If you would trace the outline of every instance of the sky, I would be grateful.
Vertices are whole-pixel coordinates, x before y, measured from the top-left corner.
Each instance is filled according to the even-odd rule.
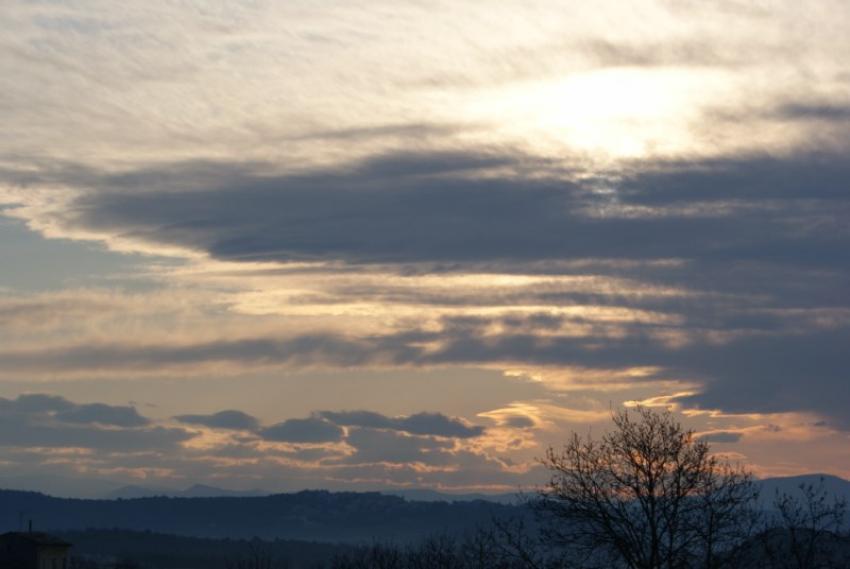
[[[124,484],[176,489],[199,483],[234,489],[434,489],[450,492],[511,492],[546,480],[537,458],[575,432],[592,435],[608,428],[612,410],[642,405],[670,409],[720,454],[768,477],[821,471],[850,478],[850,4],[842,0],[597,1],[209,0],[7,0],[0,4],[0,324],[0,485],[93,496]]]

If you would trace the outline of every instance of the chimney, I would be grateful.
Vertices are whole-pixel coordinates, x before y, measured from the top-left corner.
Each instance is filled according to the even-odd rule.
[[[31,518],[28,522],[28,532],[31,533],[32,533],[32,522]]]

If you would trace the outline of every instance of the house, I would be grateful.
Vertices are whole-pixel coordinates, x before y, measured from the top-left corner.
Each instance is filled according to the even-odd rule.
[[[69,556],[69,551],[71,544],[44,532],[11,532],[0,535],[0,566],[4,569],[68,569],[70,565]]]

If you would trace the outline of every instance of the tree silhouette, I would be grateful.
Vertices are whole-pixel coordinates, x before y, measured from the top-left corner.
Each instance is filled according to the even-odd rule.
[[[708,444],[697,438],[692,430],[685,430],[668,411],[639,408],[633,411],[620,411],[613,414],[614,429],[597,440],[575,434],[560,451],[550,447],[542,462],[551,472],[551,480],[540,492],[534,504],[542,519],[544,541],[569,551],[575,564],[580,567],[619,567],[633,569],[712,569],[728,566],[734,561],[729,554],[750,535],[755,526],[756,516],[754,508],[758,493],[750,473],[712,455]]]

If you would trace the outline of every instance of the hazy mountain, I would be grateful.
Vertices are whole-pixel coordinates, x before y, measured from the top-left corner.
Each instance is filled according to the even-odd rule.
[[[465,501],[474,501],[478,500],[487,501],[504,504],[513,504],[517,503],[519,498],[517,493],[507,493],[493,494],[475,493],[461,494],[445,493],[429,489],[406,489],[404,490],[387,490],[380,492],[389,495],[399,496],[412,501],[420,501],[431,502],[440,501],[444,502]]]
[[[105,496],[105,494],[116,490],[119,485],[111,482],[95,478],[58,476],[50,474],[39,474],[41,475],[9,476],[0,477],[0,488],[48,493],[53,496],[91,498],[97,498]]]
[[[761,498],[764,503],[771,503],[777,492],[794,496],[800,494],[800,485],[813,485],[817,488],[822,483],[829,497],[835,496],[847,500],[850,504],[850,481],[832,475],[822,474],[809,474],[800,476],[771,478],[758,481],[761,488]]]
[[[756,482],[760,486],[762,502],[771,503],[777,491],[794,496],[800,493],[800,485],[806,485],[810,484],[818,487],[823,479],[823,486],[829,496],[837,496],[850,502],[850,481],[828,474],[807,474],[800,476],[792,476],[776,478],[767,478]],[[517,492],[501,494],[449,494],[424,488],[406,490],[385,490],[383,493],[408,499],[429,502],[441,501],[446,502],[460,501],[483,500],[505,504],[515,504],[522,499]]]
[[[4,490],[0,491],[0,531],[18,529],[22,520],[33,520],[36,528],[47,530],[78,530],[88,528],[118,528],[214,538],[247,538],[254,537],[345,542],[379,539],[414,540],[438,532],[458,532],[488,523],[495,517],[526,515],[528,510],[514,503],[515,495],[445,494],[428,490],[404,490],[397,496],[371,492],[347,492],[305,491],[287,494],[263,495],[261,491],[241,492],[200,485],[179,491],[131,486],[111,493],[112,499],[73,499],[52,497],[41,493]],[[777,491],[796,495],[800,484],[820,484],[821,477],[828,494],[850,499],[850,481],[832,476],[809,475],[759,481],[764,505],[768,507]]]
[[[130,499],[154,497],[239,497],[266,496],[275,493],[258,489],[242,491],[225,489],[201,484],[196,484],[188,488],[181,490],[170,488],[129,485],[118,488],[103,495],[107,499]],[[464,493],[460,494],[446,493],[424,488],[397,490],[381,490],[381,494],[400,497],[413,501],[437,502],[471,501],[480,500],[506,504],[516,503],[518,497],[516,493],[487,494],[483,493]]]
[[[188,498],[231,497],[242,497],[265,496],[273,493],[257,489],[242,491],[225,489],[201,484],[196,484],[182,490],[158,487],[147,487],[131,485],[121,487],[105,494],[104,499],[131,499],[157,497],[184,497]]]
[[[490,523],[494,516],[513,516],[525,512],[521,508],[487,501],[408,501],[401,497],[372,493],[312,491],[256,497],[146,497],[130,499],[106,500],[56,498],[34,492],[0,491],[0,532],[19,528],[22,520],[33,520],[36,529],[64,531],[92,528],[118,528],[203,537],[249,538],[254,537],[347,542],[380,539],[410,541],[441,532],[456,533]]]
[[[108,492],[103,497],[106,499],[133,499],[154,497],[161,496],[172,496],[175,491],[173,489],[149,487],[133,485],[127,485]]]

